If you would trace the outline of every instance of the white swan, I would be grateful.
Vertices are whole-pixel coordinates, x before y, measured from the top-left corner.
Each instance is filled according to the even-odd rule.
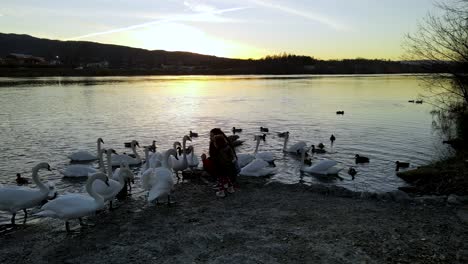
[[[197,168],[199,166],[199,162],[200,162],[198,157],[195,152],[193,145],[190,146],[187,148],[191,149],[191,150],[190,154],[187,155],[188,165],[189,168],[192,169]]]
[[[142,184],[142,188],[149,191],[148,198],[148,202],[152,202],[162,197],[167,196],[168,202],[170,204],[170,194],[172,189],[174,185],[173,174],[170,166],[169,161],[170,156],[174,156],[177,161],[177,153],[174,149],[170,149],[165,152],[161,167],[154,168],[150,168],[143,173],[141,180]]]
[[[16,211],[23,210],[25,214],[24,221],[25,223],[27,218],[27,213],[26,209],[34,207],[40,205],[42,201],[47,199],[50,190],[46,185],[39,180],[38,175],[38,171],[41,169],[46,169],[50,171],[50,167],[48,163],[40,163],[32,168],[32,181],[36,184],[38,188],[31,188],[15,186],[2,186],[0,189],[0,211],[9,211],[12,215],[11,222],[14,226],[15,222]]]
[[[100,180],[107,183],[107,178],[105,174],[101,172],[99,172],[90,176],[86,184],[86,190],[89,195],[79,194],[68,194],[62,195],[55,199],[47,203],[41,208],[41,212],[37,213],[38,216],[49,217],[63,219],[65,222],[67,232],[70,232],[69,225],[69,220],[78,218],[82,225],[81,219],[82,217],[94,214],[96,210],[102,209],[104,206],[104,199],[97,193],[93,190],[92,185],[95,180]]]
[[[121,162],[122,163],[130,165],[137,165],[141,164],[141,159],[139,155],[136,151],[136,146],[140,147],[139,146],[139,143],[135,140],[134,139],[131,143],[131,148],[135,157],[136,158],[131,157],[128,155],[124,154],[116,155],[112,156],[112,161],[111,163],[113,167],[120,166]]]
[[[259,154],[258,150],[260,142],[261,141],[263,137],[259,136],[255,136],[256,141],[257,141],[255,150],[254,152],[255,158],[264,160],[265,161],[269,163],[273,163],[275,160],[276,159],[273,153],[271,152],[260,152]]]
[[[318,161],[317,163],[310,166],[308,166],[304,164],[306,150],[305,148],[301,150],[301,157],[302,165],[300,169],[302,171],[307,173],[323,175],[336,175],[344,168],[336,167],[336,165],[339,164],[335,161],[326,159]]]
[[[134,180],[135,176],[132,170],[130,169],[128,164],[121,164],[120,168],[117,168],[113,173],[112,179],[118,181],[119,181],[119,178],[122,178],[124,181],[124,187],[127,186],[127,191],[130,192],[131,192],[132,188],[132,185],[130,184],[134,183]]]
[[[92,161],[98,159],[98,158],[96,155],[99,155],[101,148],[101,143],[105,144],[103,143],[105,142],[101,139],[103,138],[98,138],[97,141],[97,154],[95,155],[91,153],[87,151],[79,151],[72,154],[68,156],[71,160],[72,161]]]
[[[275,173],[277,168],[269,167],[269,163],[261,159],[257,158],[241,169],[240,173],[239,174],[243,176],[247,176],[260,177],[267,176]]]
[[[176,159],[175,157],[170,159],[170,164],[172,168],[176,174],[177,179],[179,179],[178,171],[179,172],[180,171],[181,172],[186,169],[188,168],[188,163],[186,151],[186,142],[188,141],[192,141],[190,137],[186,135],[183,137],[182,146],[183,155],[182,153],[182,159]]]
[[[304,141],[300,141],[289,147],[287,147],[287,144],[289,140],[289,132],[286,132],[284,141],[283,152],[286,152],[298,155],[300,155],[301,150],[306,147],[306,143]]]
[[[71,164],[66,167],[65,170],[61,171],[63,175],[63,177],[88,177],[88,175],[91,175],[97,172],[98,172],[98,170],[89,165],[79,164]],[[105,169],[103,159],[103,154],[105,151],[105,149],[101,149],[99,152],[99,158],[100,170],[105,173]]]
[[[108,179],[106,183],[100,180],[92,182],[92,187],[105,201],[109,201],[109,210],[113,209],[112,205],[112,201],[115,197],[125,185],[125,179],[123,179],[123,174],[122,176],[119,172],[116,176],[117,179],[115,181],[113,178],[111,162],[111,157],[113,152],[111,148],[106,150],[107,158],[107,164],[108,162],[107,171],[107,177]]]

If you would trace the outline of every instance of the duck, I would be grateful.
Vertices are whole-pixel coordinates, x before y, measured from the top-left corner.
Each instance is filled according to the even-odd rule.
[[[399,171],[400,168],[407,168],[411,165],[410,164],[409,162],[403,162],[397,161],[395,162],[396,166],[396,171]]]
[[[151,152],[155,153],[157,148],[156,144],[156,140],[153,140],[151,145],[148,146],[148,150]]]
[[[414,100],[408,100],[409,103],[414,103],[416,101]]]
[[[170,205],[170,195],[172,191],[174,185],[173,174],[171,167],[170,161],[171,155],[176,160],[178,160],[176,152],[173,148],[166,151],[163,158],[161,167],[155,168],[151,168],[147,170],[143,173],[141,178],[142,188],[148,191],[148,196],[147,200],[150,204],[155,201],[158,202],[158,199],[167,196],[168,205]]]
[[[344,115],[344,111],[336,111],[336,114],[339,115]]]
[[[242,132],[242,129],[240,128],[232,127],[232,130],[233,134]]]
[[[423,102],[423,100],[416,100],[415,103],[418,104],[422,104]]]
[[[269,132],[269,129],[265,127],[260,127],[260,132]]]
[[[309,166],[306,166],[304,160],[305,162],[305,152],[306,154],[308,149],[305,148],[301,149],[301,155],[302,165],[300,169],[302,171],[308,173],[322,175],[336,175],[344,168],[336,167],[337,163],[338,164],[336,161],[327,159],[321,160],[316,163]]]
[[[20,173],[17,173],[16,176],[16,183],[19,185],[24,185],[29,184],[29,179],[24,177],[22,177]]]
[[[42,169],[46,169],[49,171],[51,171],[50,165],[45,162],[41,162],[32,168],[32,181],[36,184],[37,188],[33,188],[16,186],[4,186],[0,187],[0,211],[4,211],[12,213],[11,224],[15,226],[15,218],[17,211],[21,210],[25,213],[24,220],[24,224],[27,219],[27,209],[30,208],[41,205],[42,201],[46,200],[48,198],[50,191],[49,187],[40,180],[38,176],[38,171]]]
[[[93,161],[98,159],[98,156],[101,149],[101,143],[104,144],[104,142],[102,138],[98,138],[97,141],[97,150],[96,155],[93,154],[87,151],[80,151],[73,153],[67,157],[73,162],[80,162]]]
[[[140,156],[139,155],[136,151],[136,147],[140,147],[138,141],[134,140],[131,142],[131,146],[133,153],[135,156],[134,158],[128,155],[123,154],[117,155],[112,156],[112,159],[111,166],[116,167],[116,166],[120,166],[120,163],[125,163],[131,166],[134,165],[140,165],[142,161]]]
[[[311,145],[311,152],[313,153],[322,154],[327,153],[325,152],[327,151],[322,148],[315,148],[315,145]]]
[[[300,155],[302,149],[306,147],[306,143],[304,141],[300,141],[289,147],[287,147],[287,144],[289,140],[290,133],[287,133],[284,138],[283,152],[292,153],[290,154]]]
[[[255,140],[259,139],[264,141],[265,143],[266,139],[266,134],[262,134],[264,135],[256,135],[254,136],[254,140]]]
[[[330,141],[332,146],[333,146],[334,142],[336,139],[336,137],[332,134],[330,137]]]
[[[95,191],[92,186],[97,179],[108,185],[108,179],[105,174],[101,172],[97,172],[89,177],[85,186],[88,195],[82,194],[69,194],[61,195],[57,198],[43,205],[40,212],[36,213],[37,216],[55,218],[64,220],[65,222],[66,231],[70,233],[69,222],[72,219],[79,219],[80,225],[83,225],[82,221],[82,217],[94,214],[98,210],[104,208],[104,198]]]
[[[361,163],[369,163],[369,161],[370,161],[368,157],[361,156],[357,154],[355,156],[355,162],[356,164]]]
[[[354,167],[350,167],[348,170],[348,174],[351,175],[353,180],[354,180],[355,176],[357,173],[356,169]]]
[[[198,133],[194,132],[193,133],[190,129],[189,134],[189,135],[192,139],[194,137],[198,137]]]
[[[287,132],[279,132],[277,133],[278,137],[282,138],[286,137],[287,134],[289,134],[289,131],[285,131]]]

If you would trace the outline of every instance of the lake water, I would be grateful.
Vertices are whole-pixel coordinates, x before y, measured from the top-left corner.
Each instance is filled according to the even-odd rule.
[[[352,190],[390,191],[405,184],[395,174],[395,160],[410,162],[412,167],[427,164],[446,151],[431,128],[431,105],[407,103],[408,99],[414,99],[424,92],[417,77],[405,75],[379,75],[372,76],[185,76],[139,77],[61,78],[16,79],[0,78],[0,147],[0,183],[12,185],[18,172],[30,177],[31,168],[39,162],[50,162],[53,172],[41,172],[41,176],[53,182],[59,192],[80,190],[85,182],[63,179],[60,171],[70,163],[66,156],[77,149],[87,149],[95,153],[97,137],[102,137],[106,143],[102,147],[112,147],[118,152],[131,152],[122,144],[136,138],[142,145],[149,145],[154,138],[162,151],[170,147],[173,141],[181,141],[183,136],[191,130],[199,133],[200,137],[192,139],[197,153],[207,152],[210,128],[219,127],[229,133],[233,126],[244,129],[239,135],[246,143],[237,149],[238,153],[253,152],[255,144],[253,136],[260,133],[259,126],[268,127],[270,131],[265,142],[260,144],[260,151],[276,152],[278,173],[272,176],[271,180],[289,183],[319,183],[343,186]],[[283,140],[275,134],[280,131],[290,131],[290,143],[302,140],[312,144],[325,143],[328,154],[315,155],[313,159],[328,158],[336,160],[344,169],[340,174],[341,178],[317,177],[300,173],[300,163],[297,158],[282,153]],[[370,164],[354,165],[354,154],[360,154],[370,158]],[[346,173],[349,166],[355,166],[358,172],[354,180]],[[330,148],[330,134],[337,136],[334,147]],[[344,116],[336,115],[336,110],[344,110]]]

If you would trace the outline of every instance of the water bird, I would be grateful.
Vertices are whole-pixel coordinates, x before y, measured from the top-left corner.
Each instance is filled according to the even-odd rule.
[[[266,134],[262,134],[264,135],[256,135],[254,136],[254,140],[261,140],[266,141]]]
[[[416,101],[414,100],[408,100],[409,103],[414,103]]]
[[[156,144],[156,140],[153,140],[151,145],[149,147],[148,145],[148,150],[151,152],[155,153],[157,148]]]
[[[327,153],[325,152],[327,151],[322,148],[315,148],[315,145],[311,145],[311,152],[313,153],[322,154]]]
[[[260,127],[260,132],[269,132],[269,129],[264,127]]]
[[[240,128],[232,127],[232,130],[233,134],[242,132],[242,129]]]
[[[237,135],[230,135],[228,136],[227,136],[229,143],[231,143],[239,139],[239,136]]]
[[[198,133],[194,132],[193,133],[190,129],[189,134],[189,135],[192,139],[194,137],[198,137]]]
[[[186,134],[183,138],[182,145],[182,158],[181,160],[173,158],[169,161],[171,161],[172,168],[174,171],[178,180],[180,179],[179,174],[179,170],[182,174],[182,171],[188,168],[188,161],[186,151],[186,142],[188,141],[192,141],[190,137],[187,135]]]
[[[66,167],[65,170],[61,171],[63,177],[71,178],[82,177],[88,177],[88,175],[96,173],[98,170],[95,168],[89,165],[81,164],[71,164]],[[102,160],[103,162],[103,154],[105,151],[105,149],[100,149],[99,156],[99,162],[101,170],[104,166]]]
[[[323,175],[336,175],[344,168],[336,167],[337,163],[338,164],[336,161],[327,159],[318,161],[317,163],[310,166],[305,166],[305,153],[307,152],[306,148],[302,148],[304,149],[301,149],[301,157],[302,165],[300,169],[302,171],[308,173]]]
[[[361,156],[357,154],[355,156],[355,162],[356,164],[361,163],[369,163],[369,161],[370,161],[368,157]]]
[[[265,138],[266,136],[264,133],[263,136],[255,136],[255,140],[257,141],[255,150],[254,152],[255,158],[264,160],[265,161],[273,165],[275,165],[274,162],[276,158],[272,152],[258,152],[259,145],[261,140],[263,139],[265,142]]]
[[[70,232],[69,224],[69,220],[74,219],[79,219],[80,225],[83,225],[82,221],[82,217],[94,214],[98,210],[104,208],[104,199],[92,187],[93,182],[100,180],[107,184],[108,179],[104,173],[98,171],[98,173],[91,175],[88,180],[85,187],[88,195],[80,194],[68,194],[62,195],[41,207],[41,211],[35,215],[44,217],[48,217],[61,219],[65,221],[66,232]]]
[[[336,111],[336,114],[339,115],[344,115],[344,111]]]
[[[132,157],[128,155],[124,154],[117,155],[113,155],[112,158],[111,166],[116,167],[116,166],[120,166],[120,163],[125,163],[129,165],[137,165],[141,164],[142,161],[140,156],[139,155],[136,151],[136,146],[140,147],[138,141],[134,140],[131,143],[131,147],[134,155],[136,157]]]
[[[282,138],[286,137],[287,134],[289,134],[289,131],[285,131],[287,132],[278,132],[277,136],[278,134],[278,137]]]
[[[276,172],[276,168],[270,167],[268,162],[262,159],[256,158],[251,162],[241,169],[240,173],[239,174],[244,176],[261,177],[267,176],[275,173]]]
[[[336,139],[336,137],[332,134],[330,138],[331,144],[333,147],[333,144]]]
[[[418,104],[422,104],[423,102],[423,100],[416,100],[415,103]]]
[[[289,140],[290,133],[287,133],[284,139],[283,152],[291,153],[293,154],[300,155],[301,148],[302,149],[306,147],[306,143],[304,141],[300,141],[288,147],[287,145]]]
[[[356,169],[354,167],[350,167],[348,170],[348,174],[351,175],[353,180],[354,180],[355,176],[357,173]]]
[[[27,213],[26,209],[41,205],[42,201],[47,199],[50,191],[48,186],[46,186],[43,182],[39,180],[38,173],[39,169],[46,169],[50,171],[50,166],[48,163],[42,162],[33,167],[32,172],[32,179],[38,188],[33,188],[13,186],[8,186],[0,187],[0,211],[6,211],[12,213],[11,224],[15,226],[15,221],[16,211],[23,210],[25,214],[24,221],[25,223],[27,219]]]
[[[409,162],[403,162],[397,161],[395,162],[396,166],[396,171],[399,171],[400,168],[408,168],[410,164]]]
[[[22,185],[29,184],[29,179],[24,177],[22,177],[20,173],[17,173],[16,176],[16,182],[18,185]]]
[[[104,144],[104,142],[102,138],[98,138],[97,141],[97,150],[96,155],[93,154],[88,151],[80,151],[73,153],[67,157],[72,161],[82,162],[85,161],[90,161],[97,160],[98,158],[99,153],[101,149],[101,143]]]

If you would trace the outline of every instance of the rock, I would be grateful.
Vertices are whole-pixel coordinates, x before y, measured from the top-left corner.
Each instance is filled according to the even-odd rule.
[[[388,192],[384,193],[378,193],[377,195],[377,199],[380,200],[387,201],[392,199],[390,193]]]
[[[395,191],[388,193],[393,200],[399,202],[411,201],[412,199],[408,194],[400,190],[396,190],[398,191]]]
[[[398,190],[400,190],[406,193],[410,193],[412,194],[419,193],[420,191],[417,187],[411,186],[401,186],[403,187],[398,187]]]
[[[444,196],[437,196],[433,195],[431,196],[423,196],[414,198],[415,201],[419,203],[426,204],[434,205],[439,204],[444,204],[446,200],[446,197]]]
[[[460,208],[457,212],[457,215],[462,222],[466,224],[468,224],[468,208],[466,207],[461,209]]]
[[[447,203],[454,205],[459,205],[463,203],[459,200],[457,195],[453,194],[452,194],[450,195],[449,195],[447,199]]]
[[[361,192],[360,194],[360,198],[365,199],[370,199],[375,197],[376,196],[375,193],[367,192]]]
[[[436,176],[439,174],[439,171],[433,168],[427,167],[422,167],[415,169],[397,173],[397,176],[401,178],[407,182],[411,183],[415,182],[419,180],[427,181]]]

